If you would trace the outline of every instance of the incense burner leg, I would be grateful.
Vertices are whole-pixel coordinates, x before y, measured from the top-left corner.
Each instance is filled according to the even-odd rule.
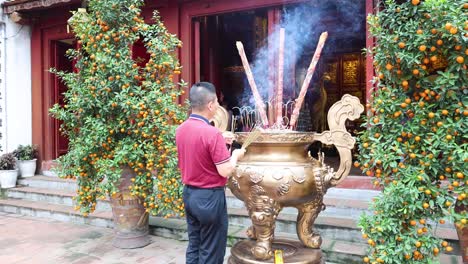
[[[297,219],[297,234],[302,243],[306,246],[310,248],[319,249],[322,243],[322,237],[317,233],[315,233],[313,229],[313,225],[318,215],[323,209],[323,200],[322,199],[310,202],[298,207],[299,213]]]
[[[252,231],[252,237],[255,237],[257,240],[254,247],[251,250],[256,259],[263,260],[269,259],[273,256],[272,249],[272,243],[274,236],[275,222],[276,218],[282,207],[272,199],[267,196],[255,196],[250,199],[248,207],[250,217],[252,221],[253,225],[249,230]]]

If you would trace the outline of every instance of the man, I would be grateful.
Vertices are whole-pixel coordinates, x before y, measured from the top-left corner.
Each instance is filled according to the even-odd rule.
[[[181,173],[184,186],[183,197],[187,219],[189,242],[186,254],[186,264],[223,264],[227,239],[228,216],[224,189],[228,178],[233,171],[237,162],[245,153],[244,149],[233,150],[232,157],[226,147],[227,143],[231,144],[233,139],[225,140],[219,130],[208,123],[213,116],[219,106],[214,85],[207,82],[200,82],[193,85],[189,94],[192,112],[189,118],[176,129],[176,142]]]

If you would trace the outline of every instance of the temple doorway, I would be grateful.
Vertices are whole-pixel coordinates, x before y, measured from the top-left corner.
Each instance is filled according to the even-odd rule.
[[[73,62],[68,59],[66,55],[67,50],[74,48],[76,45],[74,39],[62,39],[60,40],[55,40],[51,41],[51,67],[56,69],[59,71],[72,72],[74,67]],[[62,122],[54,118],[52,120],[53,131],[52,136],[52,149],[53,157],[56,158],[67,153],[68,151],[68,138],[61,133],[60,128]],[[57,103],[63,106],[65,104],[64,99],[64,94],[67,90],[67,87],[63,81],[56,74],[51,74],[51,92],[53,104]]]

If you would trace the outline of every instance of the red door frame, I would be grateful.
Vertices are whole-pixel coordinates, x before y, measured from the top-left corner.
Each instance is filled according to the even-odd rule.
[[[33,144],[39,145],[40,157],[40,161],[48,161],[56,158],[55,143],[55,126],[53,118],[49,114],[49,109],[54,104],[55,100],[54,92],[52,88],[54,80],[53,76],[49,71],[49,67],[54,63],[52,53],[51,55],[53,41],[65,39],[73,38],[73,34],[67,32],[67,28],[66,21],[70,15],[68,11],[66,16],[50,19],[46,19],[34,25],[31,40],[32,48],[31,52],[32,74],[32,125],[33,133],[32,138]]]

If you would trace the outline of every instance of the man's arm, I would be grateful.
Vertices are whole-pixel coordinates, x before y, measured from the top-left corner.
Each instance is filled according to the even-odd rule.
[[[230,159],[229,162],[221,163],[223,164],[216,165],[217,170],[220,175],[224,177],[230,177],[233,172],[237,164],[237,161],[244,156],[246,150],[242,148],[241,149],[237,149],[233,151]]]

